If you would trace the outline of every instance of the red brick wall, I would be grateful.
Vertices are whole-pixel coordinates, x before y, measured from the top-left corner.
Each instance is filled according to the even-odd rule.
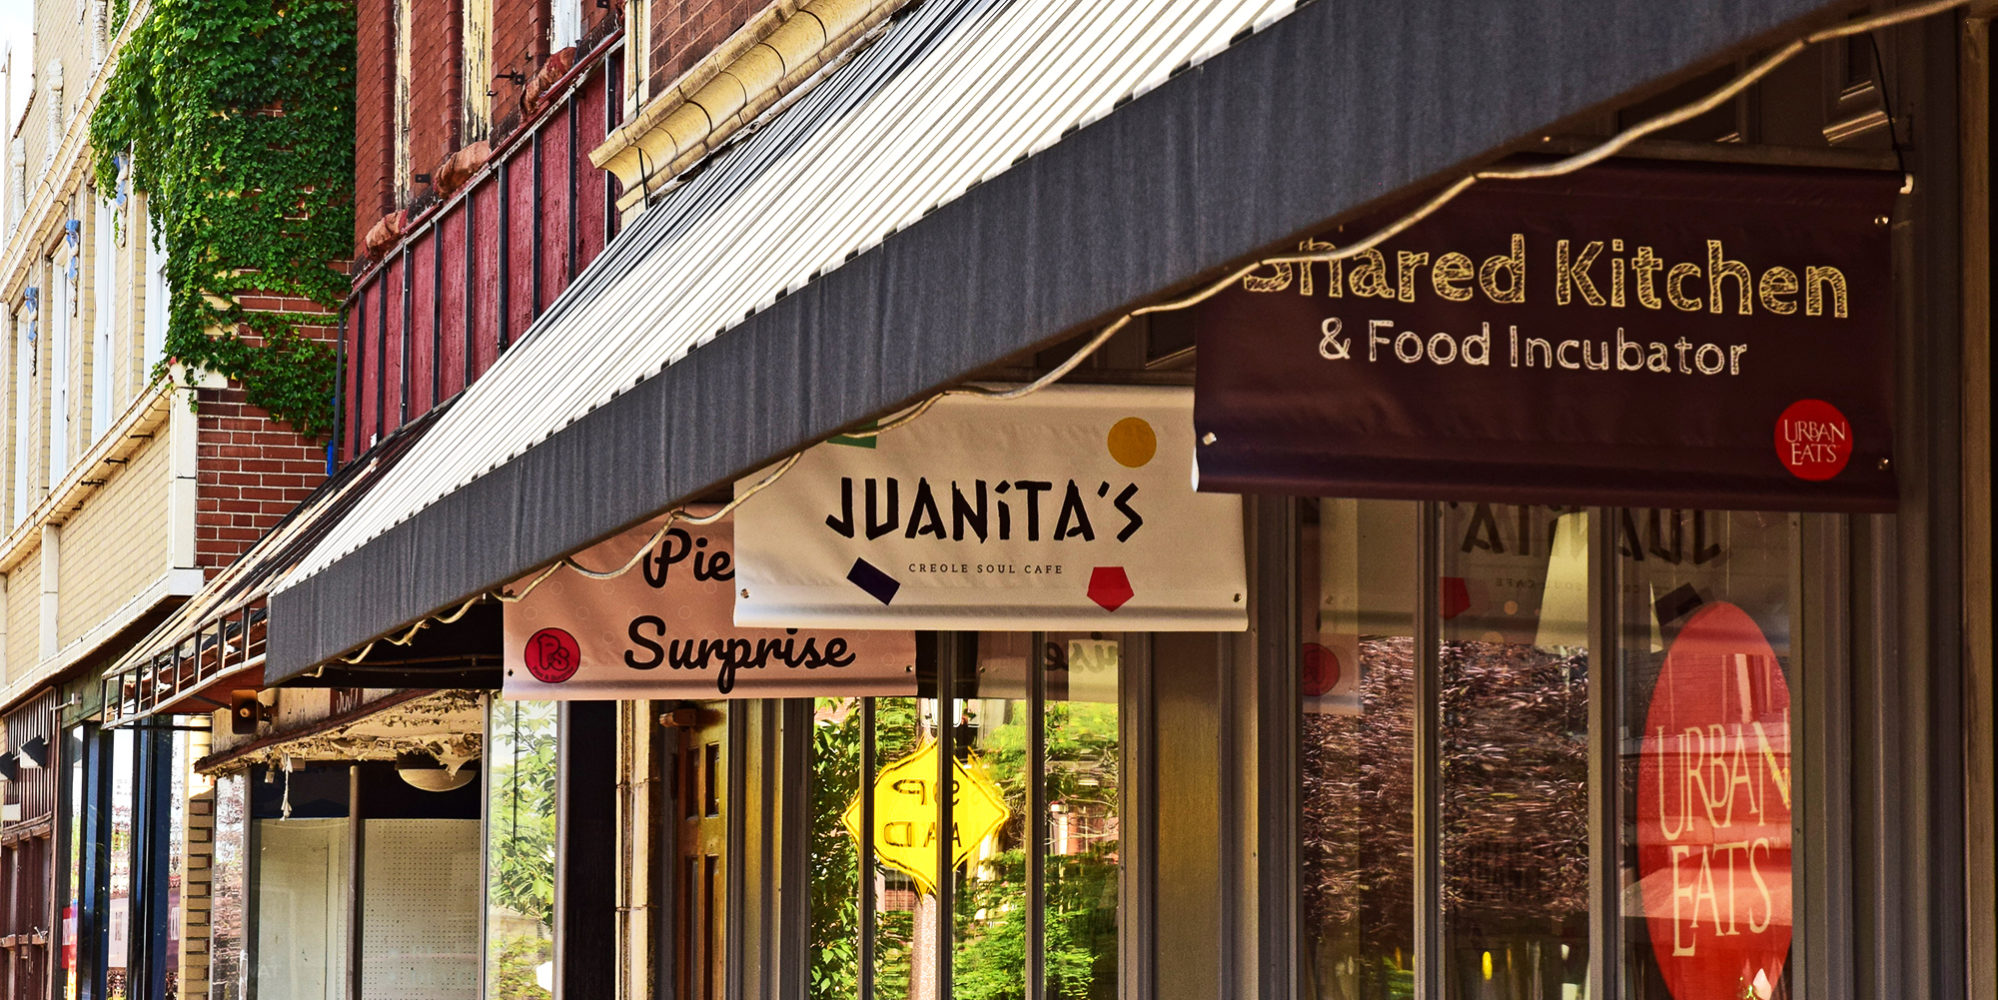
[[[496,139],[509,134],[522,119],[522,98],[548,53],[550,22],[550,0],[493,0],[492,63],[495,79],[491,82],[493,134]],[[520,83],[498,77],[518,71]],[[585,0],[586,6],[593,6],[592,0]]]
[[[393,162],[394,88],[394,13],[392,0],[357,0],[355,183],[355,247],[363,247],[366,233],[384,215],[394,209]]]
[[[766,4],[767,0],[654,0],[649,12],[650,18],[651,93],[657,94],[742,26]]]
[[[434,177],[435,170],[459,145],[461,106],[457,85],[462,68],[459,52],[463,13],[459,0],[405,0],[411,3],[411,64],[414,70],[410,84],[410,160],[412,173]],[[434,189],[434,184],[419,183],[412,177],[408,183],[414,199],[422,199]]]
[[[264,410],[247,405],[239,387],[199,390],[197,416],[196,563],[210,575],[236,560],[318,486],[326,476],[326,444],[299,436],[288,425],[272,420]],[[309,300],[271,297],[245,297],[242,302],[247,309],[323,312]],[[334,328],[300,328],[305,335],[330,341],[337,334]]]

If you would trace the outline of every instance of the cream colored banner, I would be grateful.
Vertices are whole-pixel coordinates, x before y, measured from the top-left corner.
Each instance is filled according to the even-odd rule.
[[[1236,496],[1193,492],[1192,391],[1182,387],[1055,387],[1011,402],[952,396],[918,420],[874,438],[838,438],[809,450],[789,473],[738,509],[740,567],[735,621],[747,627],[789,623],[813,627],[951,629],[1088,629],[1222,631],[1247,628],[1241,500]],[[761,477],[760,473],[738,483],[738,492]]]

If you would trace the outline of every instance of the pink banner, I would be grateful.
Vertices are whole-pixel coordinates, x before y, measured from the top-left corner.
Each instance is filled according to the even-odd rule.
[[[558,570],[521,600],[505,607],[505,698],[612,700],[620,699],[912,695],[915,687],[914,632],[903,630],[740,628],[732,624],[736,594],[732,518],[707,527],[678,522],[626,573],[611,580],[592,579],[567,567]],[[655,520],[593,547],[576,557],[581,566],[606,571],[622,565],[658,530]],[[514,583],[519,592],[532,577]]]

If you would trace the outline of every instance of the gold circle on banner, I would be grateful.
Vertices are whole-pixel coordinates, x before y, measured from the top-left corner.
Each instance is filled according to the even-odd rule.
[[[1137,417],[1126,417],[1114,424],[1107,435],[1107,447],[1112,457],[1124,467],[1139,468],[1149,463],[1157,452],[1157,438],[1152,426],[1144,419]]]

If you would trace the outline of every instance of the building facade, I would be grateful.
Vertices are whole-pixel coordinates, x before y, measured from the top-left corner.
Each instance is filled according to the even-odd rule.
[[[182,947],[188,900],[206,885],[207,873],[187,867],[189,831],[200,829],[202,802],[190,768],[206,737],[183,726],[114,731],[103,725],[100,673],[308,495],[326,475],[325,447],[246,405],[241,389],[214,377],[189,377],[166,358],[166,264],[141,190],[98,187],[88,127],[128,31],[107,3],[35,5],[32,98],[11,127],[3,297],[6,313],[4,618],[5,816],[0,825],[8,884],[4,991],[12,997],[158,995],[201,984],[205,957]],[[283,300],[263,308],[313,312],[313,304]]]
[[[1989,454],[1989,21],[1980,4],[1704,3],[1510,12],[1450,4],[714,3],[358,7],[354,290],[343,311],[334,476],[142,639],[91,663],[104,726],[139,740],[171,719],[212,730],[179,766],[186,865],[214,872],[177,945],[202,956],[209,997],[1634,997],[1995,997]],[[23,762],[69,733],[31,713],[6,731]],[[68,822],[24,769],[22,830]],[[78,931],[84,970],[108,947]],[[32,931],[8,968],[37,968]]]

